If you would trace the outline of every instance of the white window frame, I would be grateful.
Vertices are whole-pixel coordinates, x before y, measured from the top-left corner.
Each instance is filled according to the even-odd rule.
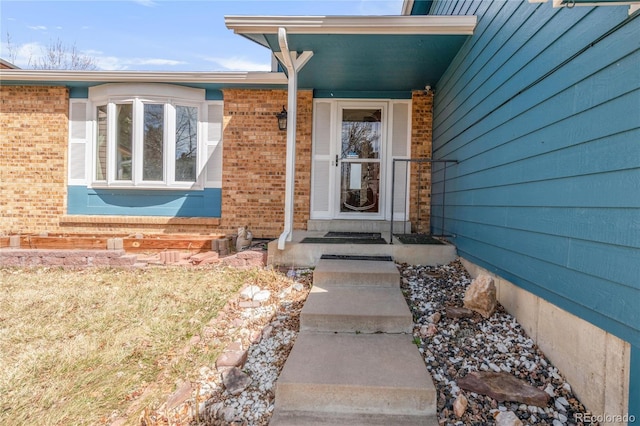
[[[94,188],[157,189],[171,190],[176,189],[205,189],[205,180],[203,164],[206,154],[207,126],[205,114],[206,109],[205,90],[162,84],[106,84],[89,88],[89,107],[91,111],[92,129],[88,147],[87,160],[90,164],[89,171],[88,186]],[[197,133],[196,181],[192,182],[175,181],[175,150],[176,106],[196,107],[198,112]],[[144,104],[162,104],[164,109],[163,154],[163,181],[143,181],[143,154]],[[116,162],[117,149],[115,135],[116,124],[115,115],[116,104],[133,103],[132,181],[116,180],[117,167]],[[98,129],[97,122],[97,106],[107,105],[107,136],[107,180],[103,181],[96,181],[96,145]]]

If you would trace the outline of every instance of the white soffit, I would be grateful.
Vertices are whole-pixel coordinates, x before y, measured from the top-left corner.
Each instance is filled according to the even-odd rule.
[[[277,34],[278,28],[282,27],[286,28],[288,34],[347,34],[412,35],[472,35],[477,23],[477,16],[270,16],[225,16],[225,25],[237,34]]]

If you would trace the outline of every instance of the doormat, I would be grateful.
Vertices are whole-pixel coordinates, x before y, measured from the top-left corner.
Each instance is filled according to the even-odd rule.
[[[381,233],[376,233],[354,232],[335,232],[331,231],[324,235],[325,238],[352,238],[375,239],[381,239]]]
[[[386,256],[382,255],[378,256],[353,255],[337,255],[325,254],[321,256],[321,259],[328,260],[352,260],[375,261],[393,261],[393,258],[390,256]]]
[[[403,244],[408,244],[408,245],[412,244],[433,245],[444,245],[444,243],[432,237],[431,235],[418,233],[419,234],[394,234],[394,236],[400,240]]]
[[[382,238],[337,238],[315,237],[305,237],[300,243],[323,244],[387,244],[386,240]]]

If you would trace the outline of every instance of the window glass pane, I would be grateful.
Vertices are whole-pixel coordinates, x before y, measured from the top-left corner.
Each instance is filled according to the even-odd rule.
[[[116,137],[117,153],[116,164],[117,170],[116,180],[132,180],[132,136],[133,108],[132,104],[118,104],[116,107]]]
[[[183,181],[192,182],[196,181],[196,171],[197,149],[198,144],[197,137],[197,107],[176,106],[176,123],[175,178],[176,181]]]
[[[354,213],[379,213],[380,166],[379,162],[363,162],[355,161],[353,162],[341,162],[341,188],[340,211]]]
[[[379,159],[380,147],[381,119],[382,110],[378,109],[344,109],[342,118],[341,151],[341,158]]]
[[[95,151],[96,153],[95,181],[105,181],[107,178],[106,174],[107,166],[107,105],[97,106],[97,135]]]
[[[144,104],[144,129],[143,152],[143,180],[148,181],[162,181],[164,178],[163,168],[164,160],[163,156],[164,152],[163,142],[164,126],[164,104]]]

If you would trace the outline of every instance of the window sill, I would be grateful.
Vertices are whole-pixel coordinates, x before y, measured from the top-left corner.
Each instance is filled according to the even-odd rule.
[[[96,183],[92,183],[89,187],[90,189],[99,190],[111,190],[115,189],[120,190],[142,190],[187,191],[195,191],[205,189],[202,185],[197,184],[175,185],[138,185],[116,184]]]
[[[216,226],[220,225],[220,218],[194,217],[171,217],[149,216],[120,216],[86,215],[65,215],[60,218],[59,225],[90,224],[115,224],[138,225],[199,225]]]

